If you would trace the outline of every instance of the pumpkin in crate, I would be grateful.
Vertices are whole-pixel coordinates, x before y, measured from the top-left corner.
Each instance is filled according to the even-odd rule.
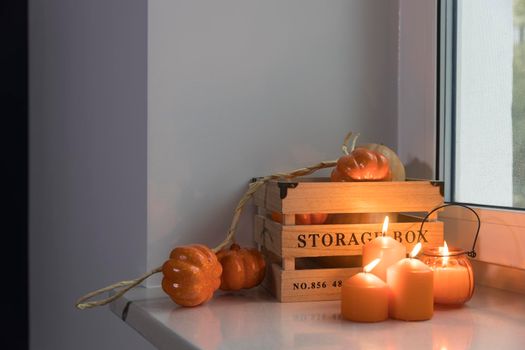
[[[350,153],[339,158],[335,167],[331,174],[331,179],[333,182],[364,181],[392,181],[392,173],[390,168],[388,159],[380,153],[369,149],[358,147]]]
[[[349,154],[339,158],[336,168],[332,171],[331,180],[334,182],[347,181],[405,181],[406,177],[405,173],[405,169],[397,154],[391,149],[383,145],[372,143],[370,144],[360,145]],[[354,213],[350,214],[331,214],[326,222],[332,224],[351,224],[374,223],[382,223],[385,216],[389,216],[391,221],[397,221],[398,213]],[[385,163],[389,169],[388,175],[384,176],[385,172]],[[359,169],[363,170],[360,173]]]
[[[217,252],[217,258],[222,266],[222,271],[220,289],[229,291],[234,290],[246,289],[254,287],[260,284],[265,277],[266,264],[264,258],[260,252],[255,249],[250,249],[242,248],[236,244],[232,244],[230,249],[223,249]]]
[[[183,246],[173,249],[168,260],[163,264],[162,269],[163,277],[162,284],[162,288],[170,297],[175,303],[184,306],[197,306],[211,299],[214,293],[219,287],[221,283],[221,279],[222,267],[213,251],[203,245],[195,244],[193,245]]]
[[[328,218],[328,214],[318,213],[312,214],[295,214],[295,225],[309,225],[324,224]],[[272,220],[281,223],[283,222],[282,218],[282,214],[276,212],[272,212],[271,215]]]
[[[370,144],[359,145],[360,148],[363,148],[377,152],[381,154],[388,160],[390,168],[392,175],[392,181],[406,181],[406,175],[405,168],[403,164],[397,154],[393,150],[388,147],[384,145],[372,143]]]

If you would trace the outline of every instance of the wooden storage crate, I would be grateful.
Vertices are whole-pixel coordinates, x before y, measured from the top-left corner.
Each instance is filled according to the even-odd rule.
[[[443,223],[437,220],[437,211],[424,226],[423,232],[419,232],[421,216],[443,203],[443,183],[438,181],[416,180],[400,182],[330,182],[326,177],[286,181],[280,180],[269,181],[255,193],[254,200],[257,207],[254,223],[254,239],[267,258],[267,274],[263,285],[281,302],[328,300],[340,300],[340,288],[343,280],[362,270],[361,265],[362,245],[381,234],[382,222],[386,212],[390,216],[390,222],[387,235],[393,237],[406,246],[408,253],[419,240],[425,245],[443,244]],[[342,215],[352,223],[312,225],[295,225],[295,215],[307,213],[325,213],[330,214],[328,222]],[[282,224],[271,219],[271,212],[282,213]],[[376,218],[363,217],[375,213]],[[355,217],[360,222],[355,224]]]

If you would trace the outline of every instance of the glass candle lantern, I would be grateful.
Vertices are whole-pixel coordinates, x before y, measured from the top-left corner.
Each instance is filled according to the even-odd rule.
[[[477,226],[471,251],[467,251],[457,248],[448,248],[445,241],[443,247],[438,247],[428,248],[424,250],[421,260],[431,268],[434,272],[434,285],[433,289],[434,297],[434,303],[444,305],[455,306],[459,306],[471,299],[474,291],[474,279],[473,268],[468,258],[476,258],[476,254],[475,248],[481,226],[481,221],[479,216],[475,210],[464,204],[450,202],[434,208],[425,216],[421,223],[420,232],[423,232],[423,226],[434,212],[443,208],[451,206],[457,206],[468,210],[473,213],[477,221]]]
[[[448,248],[445,242],[445,247],[441,247],[427,248],[420,259],[434,271],[434,285],[433,289],[434,295],[434,303],[444,305],[457,306],[461,305],[471,299],[474,291],[474,278],[472,266],[467,255],[469,254],[464,250],[456,248]]]

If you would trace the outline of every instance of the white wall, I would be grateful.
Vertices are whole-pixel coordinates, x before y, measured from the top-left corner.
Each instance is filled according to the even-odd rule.
[[[229,225],[232,211],[251,177],[302,167],[323,160],[336,159],[340,154],[340,144],[347,130],[361,131],[363,141],[382,142],[395,148],[397,139],[397,58],[398,14],[397,1],[386,0],[366,1],[261,0],[193,1],[154,0],[149,2],[148,17],[148,267],[153,268],[162,263],[173,246],[193,242],[201,242],[214,246],[222,240]],[[242,241],[251,242],[251,227],[248,214],[239,233]]]
[[[400,0],[399,35],[398,118],[398,154],[405,165],[408,177],[433,179],[439,177],[435,174],[436,154],[436,88],[437,84],[436,71],[437,43],[437,0]]]
[[[31,0],[29,17],[30,27],[30,316],[30,349],[60,350],[65,349],[152,349],[150,345],[105,308],[80,312],[74,308],[75,299],[90,290],[143,272],[146,261],[146,2],[141,0]]]
[[[134,276],[163,261],[172,246],[192,242],[218,243],[229,225],[232,209],[251,177],[338,157],[342,138],[349,129],[363,132],[362,140],[382,142],[395,148],[397,139],[397,1],[229,0],[225,1],[101,0],[30,0],[30,282],[31,349],[147,349],[152,347],[105,308],[86,311],[74,310],[73,303],[79,295],[117,280]],[[246,218],[240,234],[245,242],[251,241],[250,218]]]

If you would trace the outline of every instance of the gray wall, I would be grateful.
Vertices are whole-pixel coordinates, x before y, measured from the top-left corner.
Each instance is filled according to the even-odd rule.
[[[148,47],[148,268],[160,265],[173,246],[197,241],[212,245],[218,244],[224,236],[232,216],[232,211],[251,177],[307,166],[322,160],[335,159],[341,155],[340,144],[348,130],[361,131],[361,141],[381,142],[395,148],[397,141],[397,52],[398,22],[397,1],[385,0],[363,1],[331,0],[260,0],[188,1],[156,0],[149,2]],[[239,232],[240,241],[251,241],[251,227],[247,214]],[[150,279],[152,285],[159,280]]]
[[[437,72],[436,68],[438,51],[437,42],[437,0],[399,0],[399,40],[398,101],[398,155],[405,165],[407,176],[413,178],[430,179],[438,177],[435,167],[436,163],[436,152],[437,138],[436,132],[437,118],[436,120]]]
[[[31,349],[150,349],[150,345],[105,308],[83,311],[74,309],[74,300],[85,292],[123,278],[135,276],[144,270],[146,255],[146,0],[30,0],[30,328]]]
[[[131,277],[161,262],[172,245],[191,242],[218,243],[229,223],[231,211],[250,177],[339,157],[341,137],[350,129],[363,132],[363,141],[372,140],[397,147],[397,70],[398,2],[389,0],[336,1],[286,0],[169,1],[165,0],[31,0],[30,16],[31,82],[30,228],[31,340],[32,349],[146,349],[150,346],[106,309],[80,312],[72,308],[75,298],[87,291],[122,278]],[[251,240],[247,219],[241,231],[244,240]]]

